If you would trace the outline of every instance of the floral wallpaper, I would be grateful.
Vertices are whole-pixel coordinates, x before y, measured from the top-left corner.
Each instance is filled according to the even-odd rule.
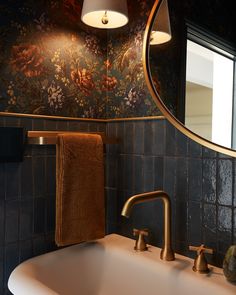
[[[95,29],[84,25],[80,20],[82,1],[78,0],[53,0],[43,1],[26,0],[20,1],[6,0],[0,4],[0,8],[2,16],[0,22],[0,112],[7,112],[58,116],[92,118],[107,118],[157,115],[159,113],[146,88],[141,59],[142,51],[142,38],[148,14],[154,1],[134,0],[128,1],[130,22],[126,27],[110,31]],[[132,5],[133,1],[137,5]]]

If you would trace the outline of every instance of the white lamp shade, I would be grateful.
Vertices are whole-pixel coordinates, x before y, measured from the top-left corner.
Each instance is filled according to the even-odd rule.
[[[153,45],[161,44],[167,42],[171,39],[171,31],[168,6],[167,0],[162,0],[162,1],[156,15],[151,34],[150,39],[150,44]]]
[[[86,24],[93,27],[106,29],[110,29],[120,27],[126,25],[128,22],[128,13],[127,4],[126,0],[84,0],[82,9],[81,20]],[[107,23],[102,22],[104,16],[106,12]]]

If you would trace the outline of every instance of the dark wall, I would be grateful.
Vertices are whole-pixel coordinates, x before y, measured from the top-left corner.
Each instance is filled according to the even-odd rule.
[[[27,145],[25,151],[23,162],[17,163],[0,163],[0,294],[10,294],[7,288],[7,280],[12,270],[21,262],[31,257],[56,249],[54,241],[55,221],[55,178],[56,174],[55,159],[55,146],[34,146]],[[80,121],[71,121],[36,119],[26,118],[8,117],[0,116],[0,126],[22,126],[27,130],[57,130],[88,131],[105,131],[106,127],[105,123],[88,122]]]
[[[214,254],[208,258],[211,263],[221,267],[223,258],[226,251],[231,244],[236,243],[236,230],[235,226],[236,210],[235,183],[235,159],[208,149],[194,142],[183,135],[165,120],[148,120],[144,121],[132,121],[108,123],[107,131],[110,136],[117,136],[123,139],[121,146],[111,146],[107,151],[107,174],[108,198],[111,208],[117,208],[117,217],[113,211],[109,214],[111,223],[117,221],[117,230],[120,234],[132,237],[132,229],[138,227],[149,228],[150,232],[149,243],[162,246],[163,224],[163,215],[161,202],[155,201],[135,206],[129,219],[120,216],[122,207],[127,198],[138,193],[156,190],[165,190],[171,198],[172,208],[173,245],[176,252],[189,256],[195,256],[195,253],[188,252],[188,246],[205,244],[206,246],[214,249]]]

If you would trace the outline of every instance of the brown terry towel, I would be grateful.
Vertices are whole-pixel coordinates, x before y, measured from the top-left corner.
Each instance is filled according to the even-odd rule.
[[[56,219],[56,229],[55,238],[57,246],[64,246],[104,237],[105,233],[105,216],[104,193],[104,172],[103,149],[103,143],[100,135],[92,134],[80,134],[59,134],[57,148],[57,168]]]

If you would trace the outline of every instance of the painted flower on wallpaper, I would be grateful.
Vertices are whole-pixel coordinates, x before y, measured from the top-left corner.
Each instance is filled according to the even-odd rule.
[[[63,107],[64,100],[65,98],[63,92],[63,91],[60,86],[55,83],[55,81],[52,81],[52,82],[48,88],[47,90],[48,98],[48,102],[49,106],[55,110],[60,109]]]
[[[117,79],[113,75],[113,77],[105,75],[104,74],[102,80],[101,85],[101,89],[104,91],[113,91],[116,87],[118,83]]]
[[[80,69],[75,69],[71,71],[71,78],[72,80],[83,93],[83,94],[88,96],[94,88],[95,86],[95,84],[93,80],[92,73],[88,70],[84,68]]]
[[[137,87],[134,87],[130,89],[126,97],[124,99],[126,107],[127,105],[129,108],[133,108],[133,109],[139,105],[141,105],[140,104],[144,98],[145,94],[143,90],[138,89]]]
[[[42,55],[41,51],[37,45],[29,44],[19,44],[21,45],[16,45],[12,47],[12,56],[10,62],[10,63],[12,67],[16,72],[20,72],[24,74],[27,77],[34,77],[38,76],[42,73],[44,69],[43,64],[44,58]]]
[[[94,53],[96,55],[100,55],[101,53],[101,51],[98,40],[95,36],[89,35],[88,34],[85,38],[85,42],[84,45],[88,52]]]

